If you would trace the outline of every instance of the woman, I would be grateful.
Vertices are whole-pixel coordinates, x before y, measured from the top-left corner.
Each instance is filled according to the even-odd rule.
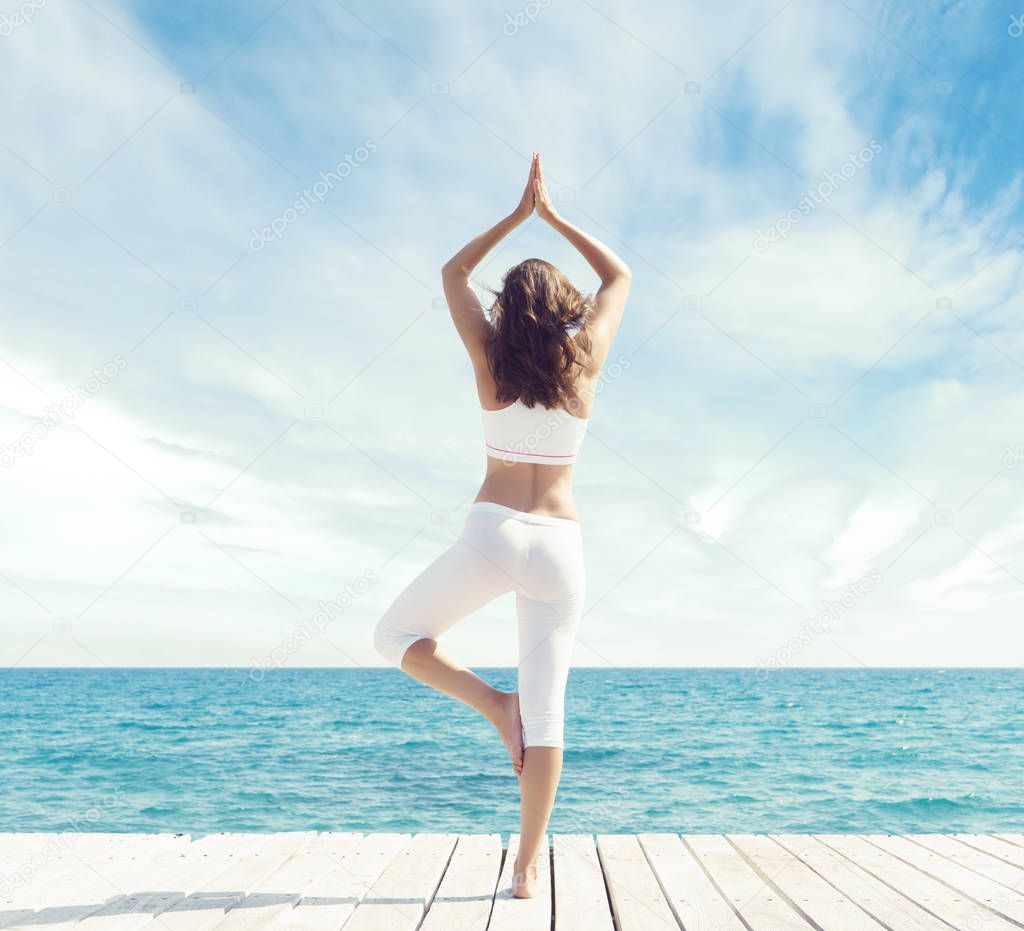
[[[508,750],[521,790],[520,846],[514,868],[513,893],[530,898],[537,882],[537,865],[562,768],[564,694],[575,629],[582,612],[585,586],[581,535],[571,489],[573,465],[585,432],[599,374],[621,319],[630,286],[630,270],[613,252],[557,215],[546,189],[539,154],[534,154],[526,187],[516,211],[466,245],[442,268],[443,286],[454,324],[472,360],[482,413],[487,459],[486,475],[458,540],[400,594],[376,627],[375,644],[381,654],[412,677],[473,707],[493,724]],[[487,318],[469,276],[495,245],[535,211],[582,254],[602,281],[593,300],[586,300],[553,265],[530,258],[509,270]],[[436,639],[465,616],[508,591],[515,591],[519,633],[518,692],[504,693],[492,687],[440,649]]]

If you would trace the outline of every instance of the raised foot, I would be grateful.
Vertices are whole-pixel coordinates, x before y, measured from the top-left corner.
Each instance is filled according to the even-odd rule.
[[[496,729],[510,755],[513,769],[516,775],[520,775],[522,771],[524,750],[523,743],[522,725],[518,692],[499,693],[487,716]]]

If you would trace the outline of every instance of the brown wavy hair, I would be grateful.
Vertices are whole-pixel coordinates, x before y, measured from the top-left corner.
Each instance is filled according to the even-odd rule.
[[[497,400],[502,402],[520,400],[530,408],[538,403],[547,408],[565,408],[573,413],[580,403],[575,391],[576,376],[589,363],[591,344],[586,326],[590,303],[555,266],[541,259],[527,259],[507,271],[490,311],[490,327],[485,342],[486,359],[497,389]]]

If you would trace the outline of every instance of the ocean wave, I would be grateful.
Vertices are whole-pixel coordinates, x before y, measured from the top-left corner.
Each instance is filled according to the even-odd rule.
[[[0,831],[45,831],[123,791],[95,829],[109,831],[296,830],[309,821],[333,830],[518,831],[518,787],[501,742],[485,722],[395,672],[371,670],[289,672],[272,694],[239,686],[238,670],[174,670],[153,674],[20,670],[6,677],[0,723],[8,737],[0,799]],[[1024,832],[1019,776],[1024,769],[1024,701],[1024,676],[984,670],[952,670],[944,675],[907,671],[787,670],[778,689],[759,684],[751,670],[617,670],[576,668],[568,688],[566,763],[550,831],[739,833],[804,832]]]

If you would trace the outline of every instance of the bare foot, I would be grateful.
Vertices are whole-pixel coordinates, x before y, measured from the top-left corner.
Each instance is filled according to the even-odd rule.
[[[518,692],[500,692],[494,706],[486,715],[497,730],[510,755],[514,773],[519,776],[522,772],[523,758],[523,737]]]
[[[512,882],[512,892],[514,897],[521,898],[532,898],[536,893],[536,887],[538,878],[537,867],[535,863],[528,866],[525,871],[520,868],[517,862],[514,866]]]

